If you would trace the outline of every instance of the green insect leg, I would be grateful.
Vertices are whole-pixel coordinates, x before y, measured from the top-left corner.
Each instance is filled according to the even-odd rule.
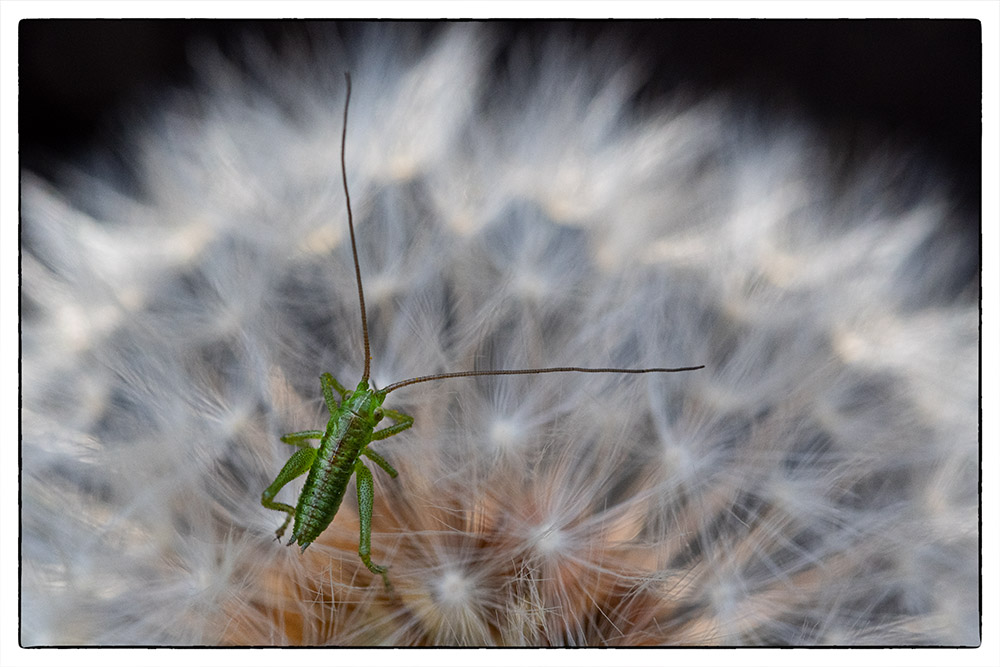
[[[272,499],[286,484],[309,470],[317,454],[317,450],[308,446],[303,446],[294,453],[288,460],[273,482],[262,492],[261,503],[265,508],[287,512],[287,517],[280,528],[276,530],[276,539],[280,539],[294,515],[295,508],[284,503],[276,502]]]
[[[321,439],[324,434],[323,431],[315,430],[309,431],[295,432],[280,436],[280,441],[299,447],[305,447],[309,446],[304,441],[313,439],[317,440]]]
[[[349,392],[328,372],[321,375],[321,384],[325,402],[331,415],[333,415],[339,406],[334,397],[334,390],[339,394],[342,400],[346,398]]]
[[[414,421],[413,417],[397,411],[389,409],[383,409],[383,414],[395,422],[392,426],[373,432],[371,440],[381,440],[401,432],[411,427]]]
[[[371,545],[371,523],[373,512],[374,486],[372,474],[360,460],[355,465],[356,480],[358,497],[360,528],[360,535],[358,552],[361,559],[366,566],[372,573],[381,575],[386,589],[391,591],[392,587],[386,574],[388,567],[373,564],[370,557]]]
[[[362,454],[374,462],[393,478],[396,478],[398,474],[396,470],[379,454],[369,447],[365,447],[362,451]]]

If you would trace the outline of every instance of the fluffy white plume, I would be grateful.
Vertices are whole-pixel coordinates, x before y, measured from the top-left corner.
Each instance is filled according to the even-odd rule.
[[[910,192],[927,174],[900,155],[876,155],[849,178],[833,177],[837,157],[803,127],[747,121],[731,100],[638,111],[626,103],[643,75],[627,58],[583,52],[559,41],[503,76],[489,71],[491,35],[461,23],[422,47],[401,27],[378,28],[355,48],[334,44],[308,61],[256,54],[246,68],[203,52],[198,89],[173,95],[128,139],[132,174],[85,172],[58,188],[23,174],[22,642],[28,644],[978,644],[977,287],[963,258],[975,253],[944,230],[957,221],[942,188]],[[416,425],[378,448],[401,474],[393,481],[376,468],[373,560],[389,565],[396,598],[358,560],[354,485],[332,526],[304,555],[272,540],[284,516],[260,506],[260,496],[292,451],[278,436],[326,424],[318,376],[326,370],[352,388],[363,368],[360,322],[339,166],[344,69],[355,80],[346,156],[372,337],[372,378],[377,387],[418,375],[456,370],[550,366],[707,366],[698,372],[650,376],[555,375],[447,380],[390,393],[387,405],[414,415]],[[292,503],[302,480],[287,486],[278,499]]]

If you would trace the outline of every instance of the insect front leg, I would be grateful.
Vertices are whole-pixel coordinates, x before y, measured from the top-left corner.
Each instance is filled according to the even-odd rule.
[[[411,427],[414,421],[413,417],[397,411],[383,408],[383,414],[395,422],[392,426],[373,432],[371,440],[381,440],[401,432]]]
[[[296,509],[290,505],[273,501],[274,497],[287,483],[306,472],[311,468],[317,454],[317,450],[307,445],[301,445],[301,448],[290,457],[273,482],[262,492],[261,503],[265,508],[286,512],[287,516],[280,528],[276,530],[276,539],[280,539],[294,515]]]
[[[349,392],[330,373],[326,372],[321,375],[321,384],[325,402],[331,415],[333,415],[339,406],[333,395],[335,391],[339,394],[342,400],[346,399]]]
[[[372,474],[359,459],[355,465],[355,469],[359,511],[360,527],[360,533],[358,553],[365,566],[373,573],[381,575],[386,589],[391,591],[392,587],[386,574],[388,567],[373,564],[370,557],[371,545],[371,523],[373,512],[374,486]]]

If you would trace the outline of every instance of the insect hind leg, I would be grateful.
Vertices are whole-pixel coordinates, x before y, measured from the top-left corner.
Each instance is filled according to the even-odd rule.
[[[370,556],[371,546],[371,521],[373,513],[374,485],[372,474],[362,462],[358,460],[355,467],[359,512],[360,533],[358,553],[365,566],[374,574],[379,574],[382,578],[387,591],[391,591],[392,587],[386,573],[388,568],[373,563]]]
[[[275,531],[276,539],[280,539],[295,514],[295,508],[287,504],[274,501],[274,497],[286,484],[309,470],[317,454],[317,450],[307,445],[301,445],[299,449],[290,457],[273,482],[263,492],[261,498],[261,504],[266,508],[287,513],[287,517],[281,526]]]

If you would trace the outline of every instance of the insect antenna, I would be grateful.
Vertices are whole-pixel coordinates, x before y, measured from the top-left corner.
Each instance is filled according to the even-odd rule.
[[[365,304],[354,229],[346,172],[345,148],[346,144],[346,131],[349,105],[351,94],[351,80],[349,72],[345,72],[346,86],[346,96],[343,117],[341,156],[342,175],[349,225],[351,243],[360,305],[364,346],[364,369],[362,381],[367,382],[370,374],[370,347]]]
[[[653,368],[635,369],[613,368],[557,367],[535,369],[526,369],[467,371],[421,376],[391,384],[377,392],[384,396],[394,390],[414,384],[430,381],[464,377],[515,375],[528,375],[569,372],[588,373],[606,373],[633,374],[682,372],[702,369],[704,365],[690,367],[670,368]],[[345,72],[346,86],[346,96],[344,108],[341,148],[341,164],[350,235],[361,314],[364,345],[364,371],[362,381],[369,381],[371,356],[365,304],[352,215],[346,172],[346,131],[351,90],[351,80],[349,72]]]
[[[687,367],[671,368],[647,368],[641,369],[607,368],[557,367],[534,369],[491,370],[481,371],[468,371],[448,373],[417,377],[391,384],[379,392],[385,394],[400,388],[414,384],[436,380],[463,377],[511,375],[529,375],[551,373],[576,372],[583,373],[606,373],[635,374],[684,372],[702,369],[704,365]]]

